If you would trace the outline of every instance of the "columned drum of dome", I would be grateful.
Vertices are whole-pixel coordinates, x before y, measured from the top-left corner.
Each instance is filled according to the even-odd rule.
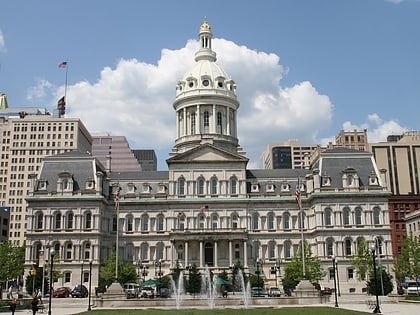
[[[238,143],[237,134],[237,112],[239,105],[236,94],[236,84],[216,62],[216,54],[212,49],[212,33],[210,25],[205,20],[200,28],[199,37],[199,49],[195,55],[196,64],[184,76],[178,83],[176,87],[176,97],[173,105],[176,112],[176,139],[172,154],[183,153],[204,143],[209,143],[231,153],[242,153]]]

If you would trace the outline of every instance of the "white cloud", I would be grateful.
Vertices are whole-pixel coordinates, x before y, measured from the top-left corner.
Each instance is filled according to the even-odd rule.
[[[175,114],[172,104],[175,98],[175,85],[194,64],[194,55],[198,48],[198,42],[190,39],[184,48],[177,50],[163,49],[159,60],[156,65],[145,63],[135,59],[127,60],[121,59],[114,69],[107,67],[103,69],[97,82],[79,82],[68,87],[67,100],[68,114],[72,117],[80,117],[91,132],[106,131],[114,135],[125,135],[129,140],[132,148],[151,148],[156,150],[160,161],[166,160],[175,140]],[[238,97],[241,104],[238,114],[238,136],[240,144],[244,149],[251,160],[249,167],[254,168],[259,167],[259,158],[268,143],[283,141],[294,138],[311,143],[316,142],[316,137],[320,131],[328,128],[331,122],[333,107],[328,96],[320,95],[310,82],[305,81],[290,87],[281,87],[280,82],[285,72],[278,56],[252,50],[223,39],[214,39],[213,48],[217,54],[219,63],[236,82]],[[60,97],[63,90],[62,86],[55,96]]]
[[[36,79],[35,85],[30,88],[29,89],[27,93],[26,99],[30,101],[33,101],[37,99],[42,98],[46,96],[51,94],[51,93],[56,87],[48,81],[43,79]]]
[[[343,130],[360,130],[367,129],[368,137],[368,141],[371,143],[382,142],[386,141],[389,135],[399,135],[409,130],[407,128],[400,125],[397,121],[393,120],[384,121],[378,114],[375,113],[368,115],[368,121],[362,124],[358,125],[352,123],[348,121],[343,124]]]
[[[0,29],[0,52],[6,52],[6,46],[4,37],[2,32]]]

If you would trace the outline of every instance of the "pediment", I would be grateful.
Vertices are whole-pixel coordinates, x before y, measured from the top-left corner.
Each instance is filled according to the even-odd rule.
[[[249,158],[239,155],[228,152],[209,144],[206,144],[190,150],[186,152],[177,154],[177,155],[168,159],[167,162],[168,164],[175,163],[189,163],[198,162],[196,163],[205,162],[219,163],[222,162],[242,162],[247,163]]]

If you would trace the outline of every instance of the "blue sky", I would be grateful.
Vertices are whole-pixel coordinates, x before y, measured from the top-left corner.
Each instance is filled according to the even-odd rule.
[[[250,158],[250,168],[260,168],[259,157],[268,144],[297,138],[302,144],[327,143],[342,129],[348,130],[367,128],[370,142],[385,141],[387,134],[399,134],[407,130],[418,130],[418,105],[420,98],[420,0],[324,0],[200,1],[184,0],[124,1],[84,0],[62,1],[53,0],[35,1],[2,1],[0,25],[0,91],[8,95],[9,107],[36,106],[53,110],[64,92],[65,70],[56,67],[59,62],[68,60],[67,117],[80,117],[88,130],[126,136],[132,148],[155,149],[159,160],[159,169],[166,169],[166,161],[175,139],[175,114],[172,106],[175,96],[175,84],[193,66],[199,28],[205,17],[212,27],[217,61],[236,82],[239,101],[238,124],[239,142]]]

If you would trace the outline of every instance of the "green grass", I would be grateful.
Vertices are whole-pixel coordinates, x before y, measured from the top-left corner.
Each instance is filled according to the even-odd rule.
[[[355,315],[366,314],[365,312],[361,312],[329,307],[284,307],[280,308],[264,308],[242,309],[208,309],[204,310],[192,309],[182,309],[178,310],[174,309],[167,310],[157,309],[124,309],[102,310],[94,310],[87,312],[79,313],[79,315],[125,315],[170,315],[174,314],[179,315],[233,315],[237,314],[246,315],[321,315]]]

